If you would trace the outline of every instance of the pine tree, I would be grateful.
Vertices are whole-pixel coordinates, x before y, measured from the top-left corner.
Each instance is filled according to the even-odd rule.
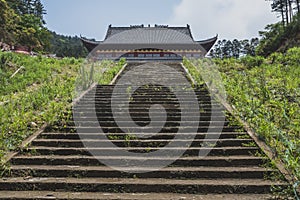
[[[46,10],[45,10],[43,5],[40,0],[35,0],[33,3],[34,10],[33,14],[40,19],[43,23],[44,25],[45,23],[43,16],[44,15],[46,14]]]
[[[5,0],[0,0],[0,25],[1,23],[0,30],[0,42],[2,42],[13,45],[16,41],[16,36],[17,28],[16,24],[20,21],[20,18],[9,5]]]
[[[241,45],[240,41],[239,41],[236,39],[234,39],[232,43],[232,56],[235,58],[239,58],[241,54],[242,45]]]
[[[295,0],[293,1],[294,3],[295,5],[296,3],[295,8],[296,10],[299,14],[300,10],[300,0]]]
[[[46,14],[46,12],[42,3],[41,4],[41,0],[7,0],[10,7],[15,10],[15,12],[21,16],[24,15],[29,14],[33,15],[37,17],[45,24],[43,17],[44,14]]]
[[[296,10],[298,13],[300,10],[300,0],[266,0],[268,1],[272,1],[271,6],[273,12],[279,13],[282,19],[282,22],[284,26],[286,26],[291,22],[292,22],[294,14],[295,14],[294,10]]]

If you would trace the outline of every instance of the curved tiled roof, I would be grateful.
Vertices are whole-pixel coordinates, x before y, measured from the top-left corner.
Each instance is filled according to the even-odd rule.
[[[112,25],[109,25],[105,39],[105,40],[114,35],[120,33],[124,31],[126,31],[138,28],[145,28],[144,25],[133,26],[127,27],[112,27]],[[190,26],[188,25],[185,27],[175,27],[163,26],[155,25],[154,29],[155,28],[162,28],[162,27],[177,31],[187,35],[193,38],[190,28]]]
[[[82,41],[87,48],[90,52],[93,50],[108,51],[112,50],[117,51],[117,50],[128,51],[143,49],[156,49],[174,51],[188,50],[197,51],[201,51],[204,55],[209,51],[216,41],[217,37],[202,41],[194,41],[189,24],[185,27],[173,27],[165,26],[145,27],[142,25],[138,26],[122,27],[113,27],[110,25],[107,32],[104,42],[96,42],[87,40],[82,38]]]
[[[126,44],[124,43],[131,44],[191,44],[195,43],[191,37],[181,32],[167,28],[156,28],[150,27],[152,28],[136,28],[129,30],[123,31],[119,33],[115,34],[108,38],[102,43],[106,44]]]

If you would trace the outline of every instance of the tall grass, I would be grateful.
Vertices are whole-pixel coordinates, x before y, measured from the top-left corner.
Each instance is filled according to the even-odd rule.
[[[50,124],[58,123],[63,124],[61,121],[67,121],[71,116],[71,105],[74,97],[75,89],[75,82],[82,67],[84,63],[83,59],[66,58],[59,60],[50,58],[38,57],[32,57],[24,55],[20,55],[11,53],[0,53],[0,117],[0,160],[3,161],[4,157],[7,152],[16,150],[22,141],[29,136],[45,123]],[[116,64],[112,62],[105,62],[104,66],[109,66],[101,75],[99,82],[107,83],[120,69],[121,63]],[[25,68],[18,72],[12,79],[11,75],[22,66]]]
[[[218,67],[222,75],[223,81],[227,94],[227,100],[234,108],[236,112],[243,120],[247,121],[260,137],[263,140],[270,146],[277,158],[282,160],[294,177],[295,181],[300,179],[300,48],[292,48],[286,54],[276,53],[265,59],[261,57],[246,57],[239,60],[234,59],[214,60]],[[186,65],[193,72],[195,67],[189,61],[185,60]],[[196,79],[200,78],[194,75]]]

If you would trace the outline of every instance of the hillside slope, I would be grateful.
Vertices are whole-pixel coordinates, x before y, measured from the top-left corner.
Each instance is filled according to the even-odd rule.
[[[215,61],[223,77],[223,85],[225,86],[228,98],[227,100],[235,110],[237,116],[250,124],[252,128],[267,145],[271,147],[277,158],[284,162],[286,167],[293,175],[295,184],[300,178],[300,164],[299,160],[300,156],[300,112],[300,70],[299,66],[300,60],[300,48],[293,48],[284,53],[274,53],[267,58],[259,57],[247,57],[240,59],[216,59]],[[199,80],[198,74],[194,72],[193,76]],[[191,68],[196,68],[199,66],[191,66]],[[186,65],[190,62],[186,60]]]

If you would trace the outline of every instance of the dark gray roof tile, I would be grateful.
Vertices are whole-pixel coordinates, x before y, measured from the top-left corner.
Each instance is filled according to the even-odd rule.
[[[194,43],[193,39],[189,36],[181,32],[174,30],[166,28],[156,28],[150,27],[152,28],[136,28],[118,33],[113,35],[104,41],[104,43],[116,44],[131,43],[137,44],[141,43],[146,44],[148,43],[151,44],[155,43],[160,44],[160,43],[167,44],[176,44],[180,43],[185,44],[190,44]]]

